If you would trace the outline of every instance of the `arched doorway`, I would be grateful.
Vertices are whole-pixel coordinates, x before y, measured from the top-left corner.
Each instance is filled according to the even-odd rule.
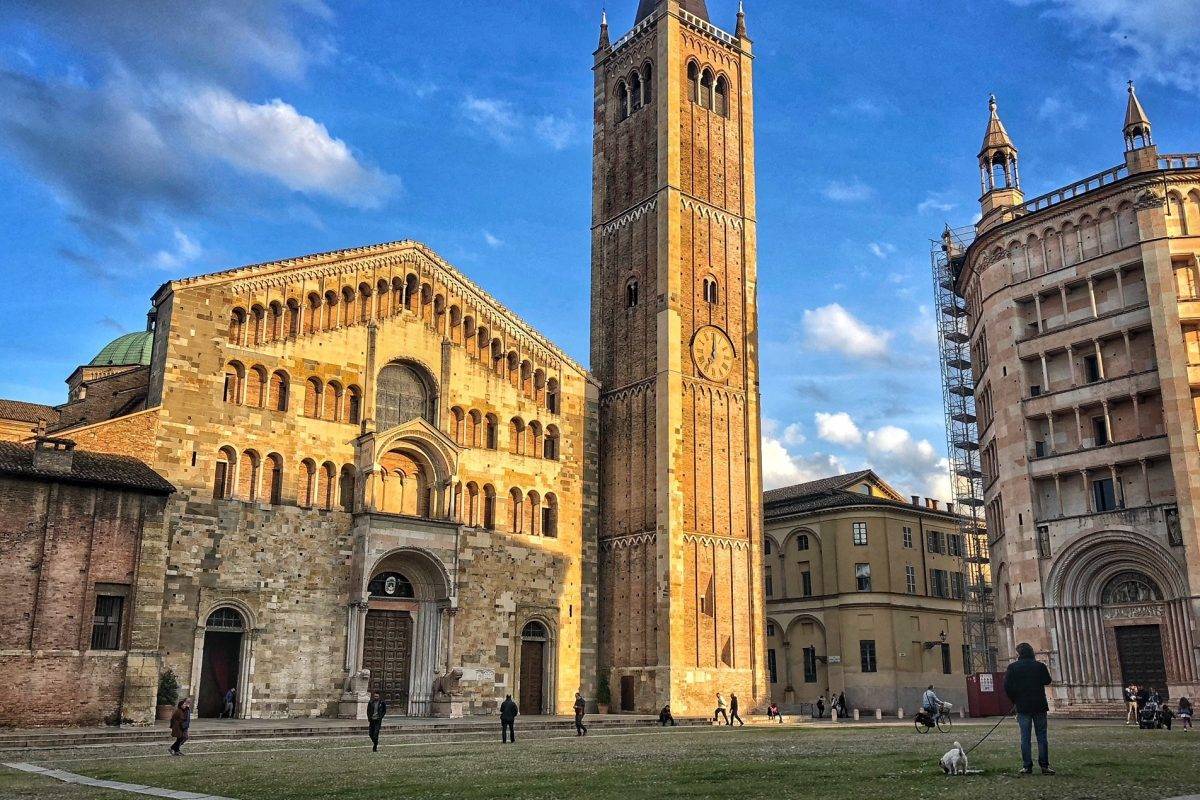
[[[205,627],[200,685],[196,701],[196,712],[199,717],[220,717],[224,707],[224,696],[230,688],[236,689],[240,695],[243,688],[238,685],[241,665],[242,647],[246,628],[244,619],[238,611],[229,607],[222,607],[213,611],[207,619]]]
[[[1152,624],[1122,624],[1114,627],[1115,642],[1123,686],[1134,684],[1155,689],[1166,699],[1167,695],[1167,670],[1164,655],[1162,629],[1155,618]],[[1142,572],[1126,571],[1113,576],[1105,585],[1101,594],[1102,605],[1107,609],[1126,607],[1134,608],[1162,602],[1162,593],[1156,583]]]
[[[402,602],[390,607],[372,608],[368,610],[364,629],[363,666],[370,671],[370,692],[377,692],[398,712],[402,713],[407,709],[409,698],[409,680],[411,667],[413,618],[412,610],[402,607]],[[369,582],[368,593],[370,598],[377,601],[415,601],[415,593],[411,581],[400,572],[381,572]]]
[[[519,689],[519,706],[523,713],[532,714],[545,714],[545,694],[544,694],[549,633],[545,625],[535,620],[527,623],[521,631],[521,645]]]

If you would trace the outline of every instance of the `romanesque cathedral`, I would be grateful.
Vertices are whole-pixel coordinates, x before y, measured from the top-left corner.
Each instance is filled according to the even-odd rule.
[[[160,674],[170,669],[204,716],[218,713],[225,690],[236,685],[238,717],[361,716],[367,690],[381,692],[400,713],[431,715],[438,675],[458,680],[455,699],[467,714],[493,713],[506,693],[518,698],[523,713],[567,713],[577,691],[621,710],[707,712],[717,691],[739,693],[749,707],[766,696],[762,586],[751,43],[741,14],[732,35],[711,23],[703,0],[641,0],[633,29],[614,42],[604,24],[596,54],[591,373],[421,242],[405,241],[297,257],[166,282],[151,299],[147,331],[123,336],[69,376],[69,402],[54,408],[0,400],[0,435],[36,445],[0,444],[2,471],[30,478],[0,494],[0,508],[15,527],[4,529],[1,663],[21,692],[0,694],[0,718],[20,722],[94,722],[118,708],[131,721],[152,719]],[[64,685],[72,686],[72,704],[58,703]]]

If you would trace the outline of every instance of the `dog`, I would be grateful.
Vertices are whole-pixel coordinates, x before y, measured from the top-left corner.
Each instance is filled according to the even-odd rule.
[[[961,744],[956,741],[952,749],[947,752],[941,759],[940,764],[945,774],[950,775],[966,775],[968,771],[968,757]]]

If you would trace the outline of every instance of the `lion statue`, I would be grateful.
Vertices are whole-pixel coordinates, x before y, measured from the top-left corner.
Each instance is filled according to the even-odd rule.
[[[460,683],[463,676],[463,670],[460,668],[455,668],[447,673],[436,675],[432,689],[432,694],[434,698],[445,697],[452,697],[460,695]]]

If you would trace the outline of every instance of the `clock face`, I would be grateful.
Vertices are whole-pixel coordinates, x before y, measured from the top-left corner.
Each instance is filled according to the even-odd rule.
[[[734,348],[727,334],[719,328],[710,325],[701,328],[695,335],[692,342],[692,355],[698,369],[705,378],[714,381],[725,381],[732,371],[734,363]]]

